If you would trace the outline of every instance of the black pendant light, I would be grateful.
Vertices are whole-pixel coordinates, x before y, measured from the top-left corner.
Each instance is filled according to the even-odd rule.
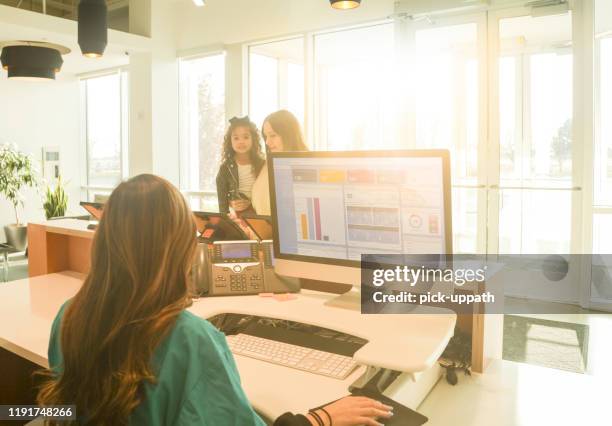
[[[107,44],[107,6],[105,0],[81,0],[78,7],[78,43],[84,56],[94,58],[98,58],[102,56]]]
[[[0,61],[3,68],[8,72],[8,78],[15,79],[30,79],[34,80],[43,79],[55,79],[56,72],[59,72],[63,63],[62,54],[70,53],[70,50],[62,46],[41,42],[16,41],[14,42],[6,42],[1,44],[2,50],[0,57]]]
[[[353,9],[359,7],[361,0],[330,0],[330,3],[333,9]]]

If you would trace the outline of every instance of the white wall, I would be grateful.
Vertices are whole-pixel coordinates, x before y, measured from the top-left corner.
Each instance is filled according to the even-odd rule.
[[[139,5],[139,14],[135,16],[131,14],[130,27],[144,33],[151,33],[151,52],[130,55],[130,122],[129,175],[133,176],[142,173],[154,173],[164,177],[174,184],[179,186],[178,69],[176,49],[175,12],[175,4],[166,0],[151,0],[150,4],[142,1]]]
[[[612,2],[609,0],[594,0],[594,29],[595,33],[600,33],[610,31],[612,30]]]
[[[179,185],[179,131],[178,110],[179,106],[178,79],[178,69],[176,43],[177,28],[180,28],[180,23],[175,20],[175,4],[166,0],[155,0],[152,5],[151,14],[151,35],[154,48],[152,52],[152,116],[153,130],[152,134],[153,144],[153,173],[163,176],[177,186]]]
[[[69,212],[80,214],[78,204],[80,200],[80,167],[84,167],[79,160],[79,83],[74,77],[58,74],[57,81],[39,82],[8,80],[4,70],[0,74],[0,143],[9,142],[16,143],[21,151],[31,154],[40,170],[42,155],[41,150],[43,146],[59,146],[61,153],[61,167],[64,180],[69,181],[67,188],[69,199]],[[39,195],[36,191],[27,190],[25,204],[20,216],[22,221],[45,219],[41,199],[43,192]],[[0,199],[0,228],[7,224],[15,222],[12,205],[4,199]],[[4,230],[0,229],[0,241],[4,241]]]

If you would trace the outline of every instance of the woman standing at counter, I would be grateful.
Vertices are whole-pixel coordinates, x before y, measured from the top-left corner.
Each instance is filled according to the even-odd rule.
[[[293,114],[286,110],[281,110],[267,116],[263,123],[262,132],[267,151],[274,152],[308,151],[308,147],[305,145],[299,122]],[[252,204],[257,214],[262,215],[271,215],[270,203],[269,180],[267,167],[264,165],[258,175],[253,185],[252,192]]]

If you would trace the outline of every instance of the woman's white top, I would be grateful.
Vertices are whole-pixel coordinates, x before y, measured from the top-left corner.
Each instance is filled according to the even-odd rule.
[[[266,164],[264,164],[252,187],[252,191],[251,202],[253,207],[258,215],[271,215],[269,181],[268,172]]]
[[[239,182],[239,192],[243,193],[250,199],[252,196],[252,188],[255,181],[255,176],[253,172],[252,165],[250,164],[243,165],[237,164],[238,168]]]

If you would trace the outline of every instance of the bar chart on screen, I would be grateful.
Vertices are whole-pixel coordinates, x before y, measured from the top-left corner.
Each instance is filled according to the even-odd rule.
[[[295,204],[296,218],[299,222],[296,227],[299,241],[338,244],[345,244],[345,219],[343,211],[342,192],[342,188],[335,186],[328,187],[323,190],[320,188],[314,190],[306,185],[294,185],[295,197]]]

